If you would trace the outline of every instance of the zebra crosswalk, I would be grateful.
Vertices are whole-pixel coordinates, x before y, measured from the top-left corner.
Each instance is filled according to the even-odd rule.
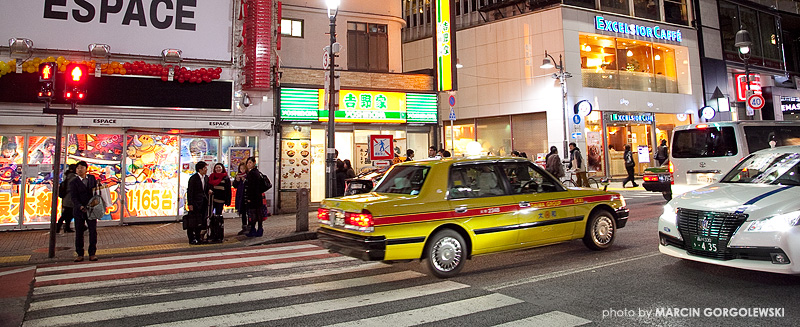
[[[503,294],[492,292],[449,280],[436,279],[415,271],[400,269],[384,263],[366,262],[329,253],[314,243],[294,243],[253,248],[201,253],[165,255],[88,263],[55,265],[37,268],[33,292],[23,326],[238,326],[242,325],[275,326],[408,326],[433,323],[446,326],[534,326],[576,326],[592,323],[586,319],[557,311],[544,312],[534,304]]]

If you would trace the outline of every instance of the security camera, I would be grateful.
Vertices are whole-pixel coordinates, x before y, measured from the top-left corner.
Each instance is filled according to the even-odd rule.
[[[242,105],[246,107],[249,107],[252,103],[248,94],[245,93],[242,100]]]

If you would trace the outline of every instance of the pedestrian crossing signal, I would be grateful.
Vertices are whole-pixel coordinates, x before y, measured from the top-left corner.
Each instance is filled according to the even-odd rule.
[[[65,100],[72,102],[84,101],[86,97],[86,81],[88,78],[88,67],[84,64],[70,63],[72,64],[67,65],[65,72],[65,90],[64,96]]]
[[[39,65],[39,82],[47,82],[51,83],[55,82],[56,68],[56,63],[52,62],[44,62]]]

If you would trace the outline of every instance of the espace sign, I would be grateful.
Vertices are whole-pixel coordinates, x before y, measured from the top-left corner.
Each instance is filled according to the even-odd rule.
[[[72,50],[86,52],[90,43],[110,44],[112,54],[160,56],[163,49],[181,49],[184,58],[231,61],[232,0],[2,0],[3,8],[0,18],[0,39],[27,38],[32,40],[36,49]]]

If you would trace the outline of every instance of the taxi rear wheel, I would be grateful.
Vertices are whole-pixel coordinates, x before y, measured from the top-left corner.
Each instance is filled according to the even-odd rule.
[[[448,278],[457,275],[463,267],[466,256],[466,244],[462,236],[458,233],[449,229],[445,229],[432,236],[425,249],[425,255],[422,262],[429,272],[435,276],[441,278]]]
[[[616,230],[615,220],[612,214],[605,210],[601,210],[592,214],[589,219],[586,226],[586,232],[583,241],[587,247],[593,250],[604,250],[608,248],[612,245],[615,238]]]

